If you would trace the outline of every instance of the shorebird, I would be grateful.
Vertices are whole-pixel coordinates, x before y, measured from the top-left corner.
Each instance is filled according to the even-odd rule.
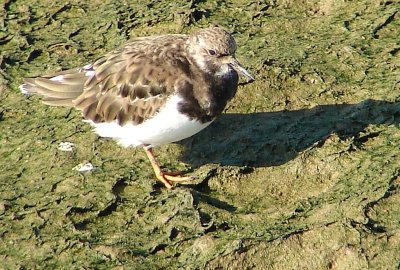
[[[93,63],[80,67],[59,72],[54,74],[32,78],[26,78],[20,88],[25,95],[38,94],[44,103],[53,106],[71,106],[81,111],[85,121],[91,124],[98,136],[113,138],[124,147],[133,147],[142,146],[150,161],[156,176],[168,189],[172,188],[171,182],[187,181],[192,178],[162,171],[152,151],[152,147],[182,140],[195,134],[208,126],[222,113],[228,102],[236,93],[240,74],[247,78],[248,82],[255,80],[239,63],[235,57],[236,45],[234,38],[226,31],[219,27],[207,27],[190,35],[180,34],[168,34],[133,38],[119,48],[101,57]]]

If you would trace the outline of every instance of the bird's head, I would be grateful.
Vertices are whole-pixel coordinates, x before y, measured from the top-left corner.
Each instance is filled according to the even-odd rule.
[[[214,72],[217,76],[222,75],[232,69],[234,69],[237,73],[246,77],[249,82],[254,81],[254,77],[245,69],[240,64],[235,57],[236,43],[233,37],[225,30],[219,27],[207,27],[209,28],[202,29],[192,35],[188,41],[188,50],[194,61],[201,69],[210,72]]]

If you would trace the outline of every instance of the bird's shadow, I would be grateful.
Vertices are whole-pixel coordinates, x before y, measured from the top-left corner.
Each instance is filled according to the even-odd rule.
[[[369,125],[384,124],[393,124],[398,125],[400,121],[400,103],[394,103],[382,100],[375,100],[369,99],[356,104],[320,105],[313,108],[290,111],[286,110],[275,112],[268,112],[244,114],[225,114],[215,121],[210,127],[194,136],[179,143],[185,147],[181,159],[195,168],[205,164],[216,163],[214,164],[260,167],[279,165],[295,158],[300,152],[316,143],[321,142],[331,134],[336,134],[343,139],[353,137],[358,138],[360,132]]]

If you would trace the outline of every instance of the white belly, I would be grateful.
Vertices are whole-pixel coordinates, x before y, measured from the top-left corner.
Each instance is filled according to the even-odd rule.
[[[177,109],[178,103],[182,101],[182,98],[178,96],[172,96],[167,102],[163,109],[153,117],[139,125],[135,125],[128,123],[123,126],[119,126],[117,122],[99,123],[94,123],[91,121],[86,121],[94,125],[94,130],[99,136],[104,137],[114,138],[122,145],[126,147],[131,146],[148,145],[155,146],[178,141],[189,137],[197,133],[208,126],[212,122],[202,123],[199,121],[189,119],[186,115],[179,113]]]

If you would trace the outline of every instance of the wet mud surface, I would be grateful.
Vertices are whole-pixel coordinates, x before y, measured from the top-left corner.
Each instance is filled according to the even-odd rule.
[[[9,269],[325,269],[396,269],[400,267],[400,71],[400,4],[396,1],[300,1],[119,1],[9,1],[0,6],[0,268]],[[195,181],[167,190],[156,182],[150,165],[142,149],[123,149],[111,140],[99,139],[81,119],[79,112],[66,108],[52,108],[42,104],[36,97],[25,98],[17,89],[23,77],[47,74],[58,70],[87,64],[131,37],[163,33],[185,33],[210,24],[219,24],[232,32],[239,46],[237,57],[256,77],[256,82],[242,86],[221,117],[204,131],[184,141],[154,149],[160,161],[167,169],[186,171],[195,177]],[[94,170],[79,173],[74,167],[89,162],[94,165]],[[69,152],[58,150],[62,142],[73,142],[73,150]]]

